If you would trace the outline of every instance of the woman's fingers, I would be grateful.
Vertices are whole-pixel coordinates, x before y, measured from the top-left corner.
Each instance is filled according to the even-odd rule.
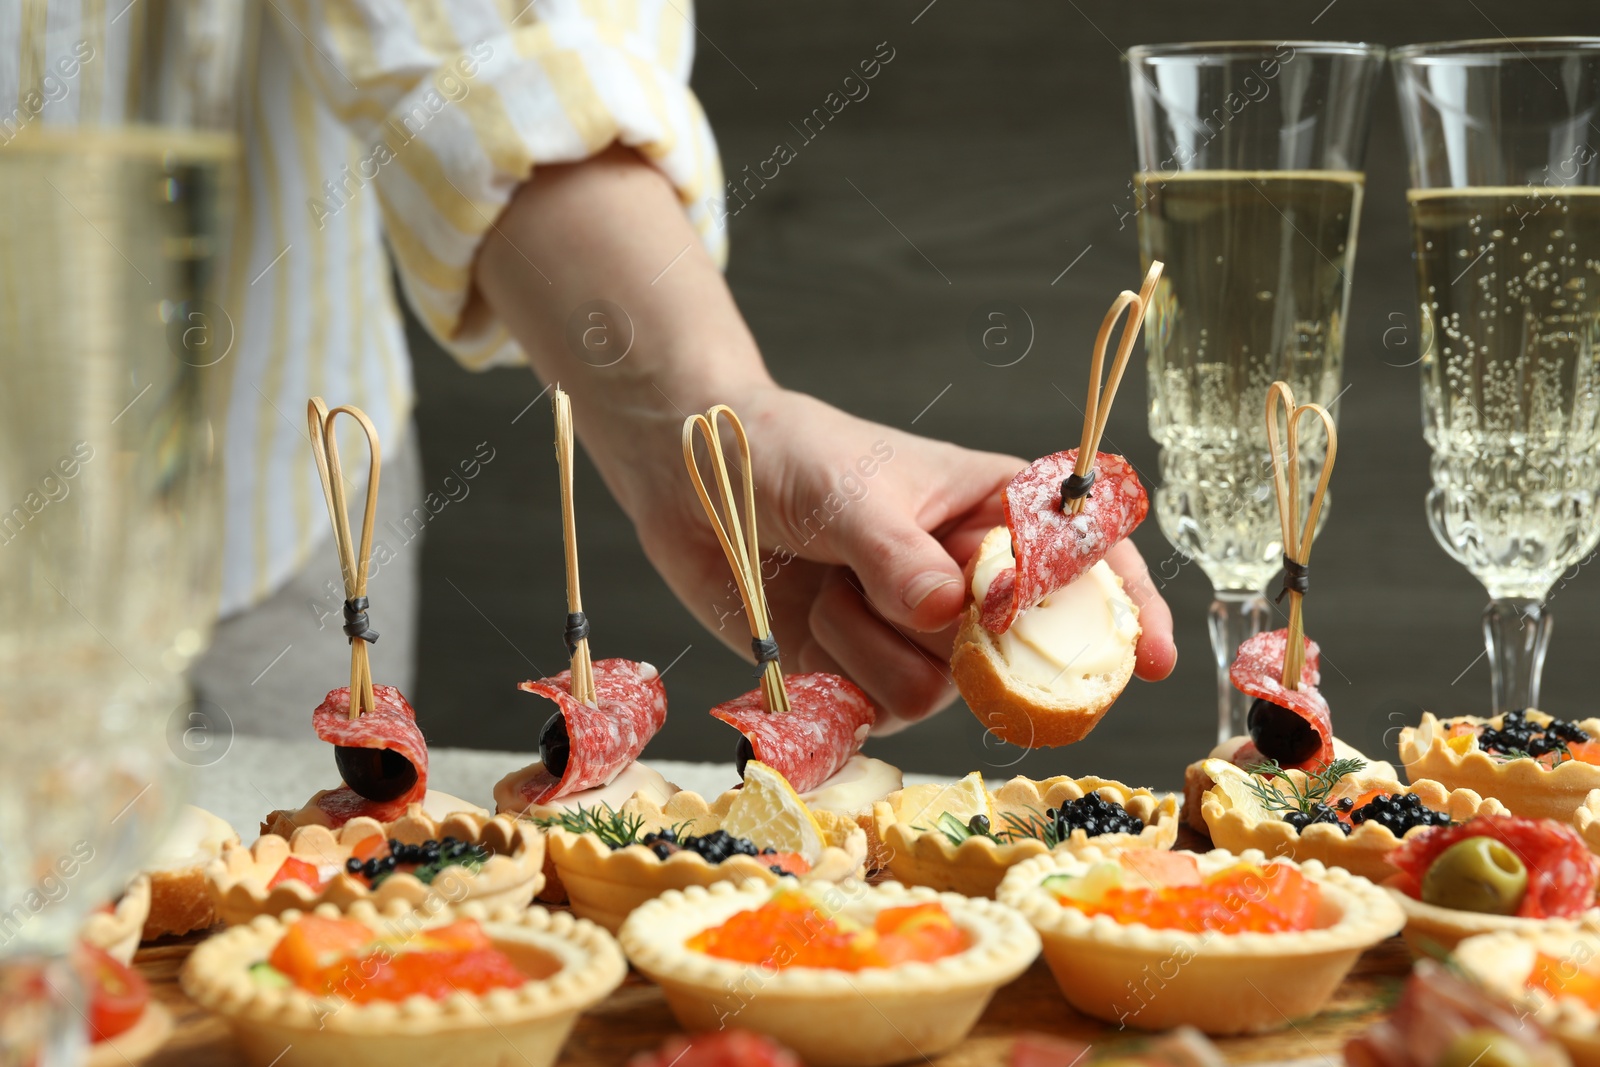
[[[1151,579],[1145,562],[1133,541],[1125,540],[1113,547],[1106,558],[1108,564],[1123,580],[1126,591],[1139,609],[1141,632],[1136,651],[1135,674],[1145,681],[1159,681],[1170,675],[1175,666],[1177,655],[1173,634],[1173,622],[1170,609]]]

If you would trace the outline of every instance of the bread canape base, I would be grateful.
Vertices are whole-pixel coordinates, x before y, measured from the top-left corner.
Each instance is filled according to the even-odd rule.
[[[1553,925],[1535,934],[1508,930],[1471,937],[1456,947],[1453,959],[1473,980],[1532,1016],[1565,1047],[1576,1067],[1600,1067],[1600,1012],[1574,997],[1554,997],[1542,989],[1530,989],[1527,984],[1540,952],[1578,968],[1600,957],[1600,931],[1570,923]]]
[[[113,1037],[91,1044],[85,1061],[86,1067],[136,1067],[159,1049],[171,1035],[174,1028],[172,1017],[164,1006],[152,999],[146,1005],[137,1022],[129,1029]]]
[[[1321,1010],[1363,951],[1398,932],[1405,919],[1398,905],[1368,880],[1314,861],[1301,865],[1250,851],[1237,855],[1219,849],[1196,857],[1203,875],[1240,863],[1293,865],[1322,891],[1322,927],[1301,932],[1225,934],[1122,924],[1105,915],[1093,916],[1058,902],[1040,883],[1055,873],[1082,874],[1111,856],[1089,846],[1078,855],[1053,852],[1013,866],[998,890],[998,900],[1019,910],[1041,934],[1045,958],[1066,1000],[1078,1011],[1095,1018],[1151,1031],[1189,1025],[1215,1036],[1277,1030]]]
[[[203,1008],[224,1017],[247,1061],[260,1067],[371,1067],[511,1064],[546,1067],[555,1060],[579,1013],[607,997],[626,976],[626,962],[609,934],[569,914],[516,905],[490,909],[478,902],[413,911],[400,900],[381,912],[368,901],[358,901],[344,915],[402,937],[415,930],[468,918],[480,921],[492,942],[531,976],[526,986],[479,995],[458,992],[441,1001],[417,995],[400,1002],[355,1004],[336,997],[319,997],[294,987],[263,987],[250,978],[249,967],[265,958],[300,912],[292,909],[277,917],[263,916],[208,939],[195,949],[180,975],[184,992]],[[333,905],[321,905],[317,914],[338,915]]]
[[[1357,824],[1347,836],[1339,826],[1316,822],[1299,831],[1287,822],[1236,805],[1233,798],[1215,784],[1202,795],[1200,807],[1212,844],[1235,853],[1255,848],[1269,856],[1283,856],[1299,861],[1316,860],[1329,867],[1340,867],[1378,884],[1400,873],[1388,863],[1388,855],[1402,842],[1389,828],[1372,821]],[[1330,802],[1343,797],[1357,798],[1377,788],[1391,794],[1416,794],[1427,808],[1448,813],[1453,822],[1464,822],[1479,814],[1504,815],[1508,811],[1499,802],[1465,789],[1450,790],[1435,781],[1419,780],[1408,786],[1364,771],[1345,777],[1329,797]],[[1403,836],[1408,837],[1427,828],[1415,826]]]
[[[310,826],[321,826],[335,830],[329,815],[316,803],[321,797],[335,790],[320,790],[301,808],[295,811],[279,810],[271,812],[261,823],[260,831],[262,835],[272,834],[288,837],[297,829]],[[486,809],[444,792],[430,789],[425,793],[421,806],[422,813],[436,821],[441,821],[452,814],[462,813],[487,817],[490,813]]]
[[[1240,750],[1252,741],[1248,735],[1239,735],[1222,742],[1212,749],[1205,758],[1189,764],[1185,771],[1183,815],[1185,823],[1198,832],[1204,834],[1208,832],[1202,809],[1202,797],[1215,783],[1204,767],[1205,759],[1219,759],[1236,765],[1235,758]],[[1375,761],[1336,737],[1333,741],[1333,755],[1335,760],[1358,759],[1366,764],[1363,773],[1395,781],[1399,780],[1397,768],[1385,761]]]
[[[969,948],[933,962],[847,972],[811,967],[769,968],[726,960],[686,948],[686,939],[743,911],[758,908],[772,896],[765,882],[748,881],[668,891],[640,907],[623,926],[618,938],[634,967],[660,986],[678,1022],[689,1031],[715,1031],[731,1020],[739,1027],[767,1034],[793,1049],[811,1067],[873,1067],[933,1056],[959,1043],[973,1027],[996,990],[1022,974],[1039,952],[1038,936],[1015,912],[991,902],[890,883],[874,887],[858,882],[811,889],[820,911],[868,921],[882,908],[938,901],[969,938]]]
[[[545,836],[550,854],[567,892],[573,912],[615,932],[634,909],[668,890],[726,882],[756,881],[770,886],[780,879],[760,857],[737,855],[715,865],[691,850],[679,850],[662,860],[641,843],[614,850],[593,834],[575,834],[555,826]],[[711,803],[692,791],[680,791],[661,806],[639,796],[625,804],[623,810],[644,819],[643,833],[679,826],[684,834],[702,835],[720,827],[736,794],[731,791]],[[866,837],[853,820],[821,813],[817,816],[825,834],[825,846],[801,881],[836,882],[865,875]]]
[[[151,880],[141,873],[132,879],[117,902],[110,911],[95,911],[85,922],[80,933],[80,939],[91,946],[101,949],[124,964],[129,964],[138,947],[151,905]]]
[[[1050,851],[1043,841],[1031,838],[1003,844],[982,836],[969,837],[956,846],[933,824],[940,811],[910,812],[901,809],[899,792],[874,805],[877,832],[885,851],[887,872],[900,883],[992,899],[1007,870],[1018,863]],[[1037,782],[1018,775],[990,794],[997,816],[994,830],[1005,827],[1000,817],[1009,812],[1025,818],[1031,816],[1042,819],[1044,810],[1093,792],[1119,804],[1146,823],[1140,835],[1118,833],[1089,838],[1081,828],[1056,847],[1070,851],[1092,844],[1103,850],[1123,848],[1171,849],[1178,832],[1177,798],[1093,777],[1075,779],[1061,775]]]
[[[219,921],[207,888],[206,870],[227,846],[237,846],[242,842],[231,825],[214,814],[192,805],[185,805],[166,839],[147,863],[145,870],[151,881],[151,907],[140,939],[147,941],[166,936],[179,936],[213,926]]]
[[[1547,930],[1560,929],[1579,921],[1591,923],[1600,922],[1600,907],[1591,907],[1575,918],[1531,918],[1480,913],[1441,907],[1429,904],[1410,896],[1394,886],[1392,880],[1383,887],[1404,911],[1406,921],[1402,936],[1416,958],[1435,957],[1454,950],[1462,941],[1485,934],[1510,933],[1525,937],[1536,937]]]
[[[493,907],[501,904],[528,905],[541,885],[545,841],[534,827],[507,817],[456,813],[436,822],[415,805],[407,815],[387,824],[365,817],[354,818],[335,831],[318,825],[298,829],[288,838],[266,834],[249,847],[229,847],[207,870],[208,890],[221,920],[234,926],[264,915],[276,915],[290,909],[305,911],[326,902],[342,909],[367,900],[384,909],[394,902],[417,908],[430,901],[457,904],[471,900]],[[408,872],[391,873],[375,890],[343,869],[355,845],[375,835],[412,844],[449,837],[488,848],[491,855],[476,872],[461,866],[445,868],[427,885]],[[336,870],[319,891],[297,880],[287,880],[268,890],[266,885],[291,854],[322,869]]]
[[[1573,759],[1549,769],[1529,757],[1499,761],[1480,749],[1474,740],[1463,752],[1449,744],[1449,726],[1460,723],[1478,726],[1500,722],[1500,717],[1489,719],[1466,716],[1440,719],[1425,711],[1418,726],[1401,729],[1398,749],[1409,778],[1429,778],[1454,789],[1470,789],[1501,802],[1514,814],[1527,818],[1548,818],[1571,823],[1590,792],[1600,787],[1600,766]],[[1593,736],[1600,736],[1600,719],[1586,719],[1578,724]],[[1526,715],[1531,722],[1546,724],[1552,717],[1530,708]]]
[[[1136,659],[1136,645],[1139,634],[1138,609],[1123,588],[1123,582],[1102,560],[1065,589],[1080,587],[1098,595],[1106,606],[1106,625],[1098,639],[1118,654],[1096,656],[1090,672],[1072,663],[1073,649],[1052,682],[1042,683],[1025,678],[1007,658],[1003,639],[982,625],[982,606],[990,582],[1011,552],[1010,530],[1000,525],[986,535],[968,566],[971,599],[963,614],[950,661],[953,680],[972,712],[996,738],[1027,748],[1053,747],[1074,743],[1091,732],[1131,679]]]

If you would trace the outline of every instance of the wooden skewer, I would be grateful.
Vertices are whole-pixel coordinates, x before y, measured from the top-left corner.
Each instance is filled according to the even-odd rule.
[[[565,562],[569,633],[575,618],[583,619],[573,500],[573,464],[574,438],[570,398],[558,385],[553,391],[552,401],[555,427],[555,448],[559,471]],[[597,706],[593,668],[587,632],[573,640],[570,652],[571,691],[573,698],[589,706]]]
[[[1267,436],[1273,464],[1275,494],[1278,505],[1286,565],[1308,566],[1317,525],[1337,454],[1337,433],[1334,421],[1321,405],[1310,403],[1296,406],[1290,385],[1278,380],[1269,388],[1266,400]],[[1300,490],[1299,425],[1300,417],[1308,413],[1317,415],[1326,430],[1327,445],[1318,480],[1303,525],[1299,519]],[[1298,690],[1304,666],[1303,592],[1287,586],[1290,603],[1287,642],[1281,682],[1286,689]],[[1281,457],[1277,407],[1281,404],[1284,414],[1286,447]]]
[[[1091,362],[1088,392],[1084,410],[1084,424],[1073,473],[1081,480],[1089,475],[1109,418],[1111,408],[1139,330],[1153,297],[1164,266],[1161,261],[1153,261],[1138,294],[1125,290],[1116,298],[1104,317],[1095,341]],[[1129,313],[1103,389],[1101,383],[1105,352],[1113,328],[1126,309]],[[1071,514],[1081,513],[1087,493],[1064,501],[1063,510]]]
[[[727,558],[744,606],[754,646],[773,641],[761,572],[751,454],[746,432],[735,412],[725,405],[716,405],[702,415],[694,415],[685,420],[682,439],[684,461],[701,502]],[[790,709],[781,665],[774,659],[762,664],[761,685],[766,710],[786,714]],[[740,516],[739,500],[730,480],[719,430],[719,419],[726,418],[733,429],[740,458],[743,487],[743,522]],[[726,522],[718,510],[703,480],[695,453],[695,434],[697,430],[707,443]]]
[[[315,459],[333,527],[347,603],[365,599],[381,467],[381,449],[377,431],[368,416],[358,408],[346,405],[329,410],[321,397],[312,397],[308,403],[308,425]],[[348,519],[343,477],[334,426],[341,413],[354,418],[365,433],[369,446],[369,471],[359,549],[354,545]],[[349,718],[353,720],[375,708],[367,643],[379,636],[369,629],[367,637],[350,636],[351,668]]]

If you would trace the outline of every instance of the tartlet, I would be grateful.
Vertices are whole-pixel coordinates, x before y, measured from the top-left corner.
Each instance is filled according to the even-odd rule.
[[[1285,820],[1272,817],[1260,807],[1242,804],[1215,782],[1201,797],[1200,807],[1210,839],[1216,847],[1237,853],[1252,848],[1271,856],[1285,856],[1299,861],[1316,860],[1329,867],[1339,867],[1379,884],[1398,873],[1386,859],[1402,840],[1427,827],[1414,827],[1400,837],[1376,821],[1358,823],[1347,836],[1338,826],[1316,822],[1298,831]],[[1507,814],[1507,809],[1497,801],[1466,789],[1450,790],[1436,781],[1420,780],[1407,787],[1390,778],[1364,771],[1344,777],[1328,799],[1355,798],[1378,789],[1389,794],[1415,794],[1430,809],[1447,813],[1453,822],[1463,822],[1479,814]],[[1304,781],[1303,773],[1289,770],[1291,781]]]
[[[300,911],[291,910],[278,917],[262,916],[211,938],[195,949],[180,975],[184,992],[200,1006],[224,1018],[249,1063],[287,1067],[390,1067],[400,1063],[425,1065],[516,1064],[545,1067],[554,1061],[579,1012],[607,997],[626,976],[626,964],[612,937],[592,924],[568,914],[518,906],[489,909],[478,903],[413,912],[396,900],[382,913],[368,901],[358,901],[343,915],[402,937],[416,929],[468,918],[480,922],[497,948],[507,953],[530,978],[525,986],[478,995],[458,991],[442,1001],[416,995],[399,1002],[355,1004],[336,997],[320,997],[294,987],[267,987],[254,982],[248,970],[264,959]],[[332,916],[340,911],[326,903],[315,913]]]
[[[1205,759],[1219,759],[1237,765],[1236,758],[1240,751],[1253,744],[1249,735],[1239,735],[1222,742],[1213,748],[1205,758],[1189,764],[1185,770],[1183,816],[1185,823],[1203,835],[1208,830],[1201,811],[1203,794],[1214,785],[1213,779],[1204,769]],[[1365,773],[1382,776],[1391,780],[1398,780],[1398,771],[1388,762],[1371,760],[1358,750],[1336,737],[1332,741],[1334,760],[1359,759],[1366,764]]]
[[[1106,915],[1091,916],[1058,902],[1041,884],[1047,876],[1060,873],[1081,875],[1109,856],[1090,846],[1079,854],[1051,853],[1014,866],[1000,885],[997,899],[1019,910],[1041,934],[1044,956],[1066,1000],[1081,1013],[1103,1020],[1150,1030],[1190,1025],[1210,1034],[1252,1033],[1278,1029],[1320,1010],[1364,950],[1397,933],[1405,919],[1397,904],[1368,880],[1314,861],[1299,864],[1252,850],[1238,855],[1218,849],[1195,858],[1203,875],[1238,864],[1286,864],[1296,868],[1320,889],[1319,928],[1297,932],[1228,934],[1123,924]]]
[[[1404,911],[1406,921],[1402,936],[1416,957],[1435,956],[1454,950],[1464,940],[1484,935],[1501,934],[1534,939],[1548,931],[1567,927],[1578,921],[1600,922],[1600,907],[1592,907],[1575,918],[1533,918],[1466,911],[1429,904],[1410,896],[1394,886],[1391,881],[1384,888]]]
[[[318,790],[301,808],[294,810],[281,809],[270,812],[260,825],[261,835],[273,834],[288,837],[297,829],[315,825],[337,830],[327,812],[319,806],[318,801],[327,795],[338,791],[334,789]],[[488,817],[491,813],[484,808],[444,792],[430,789],[425,794],[421,802],[408,805],[408,813],[420,809],[422,814],[440,822],[452,814],[467,814]]]
[[[1007,871],[1018,863],[1051,851],[1042,840],[1030,839],[1001,843],[984,836],[970,836],[957,845],[933,825],[940,812],[906,812],[900,806],[901,790],[874,805],[874,818],[887,872],[901,883],[991,899]],[[1074,779],[1062,775],[1037,782],[1018,775],[990,794],[997,815],[1042,816],[1044,810],[1095,792],[1119,804],[1146,824],[1140,834],[1115,833],[1090,838],[1079,828],[1057,847],[1071,852],[1091,843],[1103,849],[1122,847],[1169,849],[1175,843],[1178,827],[1177,798],[1094,777]]]
[[[1550,768],[1531,758],[1497,759],[1480,749],[1475,739],[1449,738],[1452,725],[1499,726],[1504,716],[1486,719],[1468,716],[1440,719],[1425,711],[1418,726],[1401,729],[1398,752],[1410,779],[1433,779],[1452,789],[1469,789],[1502,802],[1513,814],[1530,818],[1549,818],[1571,823],[1590,792],[1600,788],[1600,766],[1572,758]],[[1577,724],[1593,735],[1600,736],[1600,719],[1587,719]],[[1548,724],[1553,718],[1532,708],[1525,713],[1529,721]]]
[[[890,883],[874,887],[858,882],[811,891],[819,907],[828,913],[868,919],[883,908],[938,901],[971,941],[965,950],[933,962],[847,971],[810,967],[773,968],[722,959],[687,948],[684,941],[742,911],[757,908],[771,897],[771,887],[761,881],[671,890],[636,910],[618,934],[624,951],[636,968],[660,986],[678,1022],[690,1031],[716,1030],[734,1018],[739,1027],[767,1034],[794,1049],[811,1067],[873,1067],[936,1055],[961,1041],[976,1022],[996,990],[1021,974],[1039,953],[1039,938],[1019,914],[996,903]]]
[[[146,1005],[137,1022],[130,1028],[115,1036],[94,1042],[89,1047],[85,1063],[86,1067],[136,1067],[154,1054],[167,1040],[173,1032],[174,1024],[170,1013],[163,1005],[152,999]]]
[[[1540,953],[1580,966],[1600,955],[1600,928],[1569,922],[1551,926],[1535,934],[1507,930],[1473,937],[1457,946],[1453,959],[1469,977],[1543,1025],[1566,1049],[1576,1067],[1597,1067],[1600,1063],[1600,1011],[1573,996],[1554,996],[1541,988],[1530,988],[1528,983]]]
[[[577,834],[555,826],[546,831],[547,848],[575,913],[615,932],[637,907],[668,890],[750,880],[771,886],[781,878],[759,857],[736,855],[714,864],[691,850],[676,851],[663,860],[642,843],[614,849],[592,834]],[[738,793],[731,791],[710,803],[693,791],[680,791],[661,806],[639,795],[626,803],[622,810],[643,819],[643,833],[673,826],[686,834],[701,835],[719,828]],[[850,818],[816,813],[825,835],[825,846],[801,881],[836,882],[864,875],[867,850],[865,833]]]
[[[471,899],[491,907],[501,904],[528,905],[542,884],[544,840],[535,828],[505,816],[494,817],[457,813],[436,822],[415,805],[410,813],[388,824],[364,817],[353,819],[335,831],[318,825],[300,828],[287,838],[273,834],[264,835],[250,847],[230,847],[207,870],[208,888],[220,919],[233,926],[262,915],[276,915],[290,909],[305,911],[325,902],[344,908],[366,900],[383,909],[396,902],[415,908],[431,901],[458,904]],[[375,835],[412,844],[449,837],[486,847],[492,855],[476,872],[460,866],[446,868],[428,885],[406,872],[393,873],[374,889],[344,871],[344,864],[356,844]],[[321,868],[338,868],[320,890],[290,879],[268,890],[267,883],[291,854]]]
[[[151,905],[151,881],[146,875],[139,875],[131,880],[121,896],[109,910],[96,911],[86,920],[80,932],[81,941],[104,951],[124,964],[130,963],[138,947]]]

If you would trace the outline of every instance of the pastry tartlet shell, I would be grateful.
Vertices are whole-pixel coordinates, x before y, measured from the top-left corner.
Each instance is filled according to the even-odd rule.
[[[226,1019],[248,1061],[261,1066],[280,1061],[282,1067],[392,1067],[396,1064],[438,1065],[517,1064],[546,1067],[555,1060],[578,1014],[608,996],[624,980],[627,966],[613,938],[593,924],[565,913],[513,905],[490,909],[478,902],[413,911],[397,900],[381,912],[369,901],[358,901],[342,913],[378,929],[386,925],[401,932],[467,918],[479,920],[495,943],[529,948],[562,963],[560,971],[515,989],[502,989],[479,995],[458,992],[441,1001],[418,995],[399,1002],[356,1004],[334,997],[318,997],[297,988],[267,988],[250,978],[249,965],[265,959],[285,930],[301,913],[292,909],[277,917],[263,916],[211,938],[196,948],[181,973],[181,985],[192,1001]],[[315,913],[333,916],[341,911],[325,903]]]
[[[893,883],[872,886],[856,882],[810,890],[821,910],[873,913],[883,908],[937,900],[973,941],[968,949],[936,961],[848,972],[806,967],[772,968],[722,959],[685,948],[686,938],[771,899],[767,883],[748,881],[669,891],[640,907],[624,925],[618,938],[633,965],[661,987],[678,1021],[689,1031],[715,1030],[729,1023],[769,1035],[794,1049],[811,1067],[873,1067],[933,1056],[961,1042],[975,1024],[997,988],[1019,976],[1039,953],[1039,938],[1021,916],[997,903]]]
[[[152,998],[135,1024],[122,1033],[90,1045],[85,1061],[86,1067],[136,1067],[155,1053],[170,1037],[174,1028],[172,1016],[164,1006]]]
[[[1404,839],[1429,828],[1414,827],[1399,838],[1389,828],[1370,821],[1355,826],[1349,836],[1332,824],[1313,824],[1298,832],[1283,819],[1253,819],[1250,814],[1232,806],[1231,799],[1214,785],[1203,794],[1200,807],[1210,839],[1215,846],[1235,853],[1254,848],[1269,856],[1284,856],[1299,861],[1316,860],[1329,867],[1340,867],[1378,884],[1399,873],[1386,858]],[[1467,789],[1452,790],[1432,780],[1418,780],[1408,787],[1383,776],[1360,773],[1344,778],[1336,795],[1359,796],[1373,789],[1418,795],[1429,809],[1446,812],[1454,822],[1463,822],[1479,814],[1505,815],[1508,810],[1499,802]]]
[[[1485,934],[1509,933],[1525,937],[1535,937],[1548,930],[1563,928],[1581,920],[1600,921],[1600,907],[1591,907],[1575,918],[1531,918],[1486,914],[1439,907],[1414,898],[1395,887],[1392,878],[1384,887],[1404,911],[1406,923],[1402,936],[1415,957],[1420,958],[1454,950],[1462,941]]]
[[[1461,943],[1455,951],[1455,962],[1477,982],[1511,1003],[1515,1007],[1532,1015],[1567,1049],[1575,1067],[1600,1067],[1600,1012],[1574,997],[1553,997],[1542,989],[1528,989],[1527,982],[1539,951],[1579,966],[1600,956],[1600,926],[1570,922],[1551,926],[1535,934],[1508,930],[1476,936]]]
[[[344,909],[366,900],[384,910],[397,901],[413,909],[431,902],[458,904],[472,899],[488,906],[529,903],[543,883],[544,839],[534,827],[505,816],[488,817],[458,812],[436,822],[414,805],[411,812],[388,824],[360,816],[334,831],[320,826],[302,826],[288,838],[265,834],[249,847],[230,847],[207,868],[208,888],[220,919],[232,926],[262,915],[276,915],[291,909],[305,912],[324,902]],[[344,862],[354,845],[374,834],[412,844],[447,837],[487,846],[492,854],[476,873],[460,867],[446,868],[428,885],[406,872],[391,874],[375,890],[341,870],[319,891],[297,881],[286,881],[268,891],[264,886],[290,854],[321,865]]]
[[[141,934],[149,914],[152,895],[151,882],[148,876],[141,874],[132,879],[111,912],[98,911],[91,914],[84,924],[80,933],[81,940],[104,951],[124,964],[130,964],[141,940]]]
[[[1495,760],[1474,745],[1465,753],[1458,753],[1445,742],[1448,726],[1462,722],[1478,726],[1499,721],[1499,716],[1491,719],[1463,716],[1440,719],[1425,711],[1418,726],[1401,729],[1398,752],[1410,779],[1433,779],[1452,789],[1470,789],[1499,801],[1514,814],[1528,818],[1549,818],[1571,823],[1591,790],[1600,788],[1600,766],[1571,759],[1549,769],[1530,759]],[[1582,720],[1579,725],[1594,736],[1600,736],[1600,718]],[[1532,722],[1548,722],[1552,717],[1531,708],[1526,714]]]
[[[1002,844],[985,837],[970,837],[955,846],[938,830],[931,827],[939,812],[914,814],[905,822],[896,804],[897,793],[874,805],[874,818],[887,872],[900,883],[992,899],[1006,872],[1017,863],[1050,852],[1043,841],[1031,839]],[[1073,852],[1092,844],[1103,850],[1123,848],[1171,849],[1178,832],[1178,800],[1174,797],[1100,778],[1056,776],[1039,782],[1020,776],[1010,779],[991,795],[998,816],[1008,810],[1020,815],[1031,812],[1041,818],[1044,810],[1095,792],[1117,802],[1146,823],[1140,835],[1118,833],[1091,838],[1079,829],[1056,848]]]
[[[546,831],[547,848],[566,891],[573,912],[616,933],[630,913],[647,901],[673,889],[752,880],[771,886],[785,876],[776,875],[760,857],[734,856],[716,865],[689,849],[673,852],[665,861],[639,843],[614,850],[591,834],[576,834],[554,826]],[[671,826],[683,826],[684,833],[700,835],[720,827],[737,793],[729,792],[710,803],[697,793],[680,790],[663,806],[638,797],[625,803],[622,810],[643,818],[645,833]],[[825,832],[826,847],[801,880],[808,882],[836,882],[864,876],[867,848],[865,835],[850,817],[818,818]]]
[[[1039,883],[1054,873],[1082,873],[1109,856],[1089,847],[1080,854],[1052,853],[1016,865],[1002,882],[997,898],[1021,912],[1041,934],[1044,956],[1066,1000],[1081,1013],[1110,1022],[1156,1031],[1186,1024],[1215,1035],[1266,1032],[1319,1012],[1363,951],[1399,931],[1405,919],[1398,905],[1368,880],[1314,861],[1299,864],[1252,850],[1238,855],[1219,849],[1196,857],[1203,874],[1239,863],[1291,865],[1319,886],[1332,921],[1328,927],[1301,932],[1228,934],[1151,928],[1140,924],[1120,924],[1108,916],[1090,916],[1057,902]]]

